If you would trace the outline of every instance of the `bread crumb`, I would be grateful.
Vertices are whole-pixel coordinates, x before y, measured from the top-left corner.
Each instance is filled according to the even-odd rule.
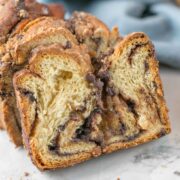
[[[28,16],[28,12],[26,10],[22,9],[19,11],[19,16],[22,18],[27,18]]]
[[[24,176],[26,176],[26,177],[30,175],[27,171],[26,173],[25,171]]]

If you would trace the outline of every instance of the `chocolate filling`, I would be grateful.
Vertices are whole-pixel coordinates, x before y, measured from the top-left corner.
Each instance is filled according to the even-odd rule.
[[[100,46],[102,41],[102,38],[100,37],[91,37],[90,39],[95,43],[96,47],[97,50]]]
[[[106,90],[107,95],[111,96],[115,96],[116,94],[116,93],[113,87],[108,87],[107,85]]]
[[[37,101],[36,100],[35,96],[34,98],[34,93],[28,90],[20,88],[17,89],[19,90],[22,95],[23,93],[23,96],[25,96],[29,98],[31,102]]]
[[[53,140],[51,140],[51,144],[48,145],[48,147],[49,151],[54,152],[52,153],[58,154],[59,150],[58,141],[59,134],[57,131],[57,134]]]
[[[114,49],[112,48],[106,52],[102,53],[101,54],[99,58],[101,60],[106,59],[104,58],[108,57],[114,53]]]
[[[89,116],[85,119],[84,123],[81,127],[76,130],[76,139],[82,139],[80,140],[90,141],[89,136],[89,135],[91,132],[91,128],[92,128],[91,124],[93,119],[96,114],[102,114],[102,110],[99,108],[97,108],[93,110]]]
[[[132,65],[132,58],[135,54],[137,49],[143,46],[145,44],[138,44],[136,45],[131,49],[128,59],[129,64]]]
[[[64,49],[68,49],[72,48],[72,45],[70,41],[67,41],[65,47],[64,45]]]
[[[122,141],[124,142],[132,141],[141,135],[139,134],[142,134],[142,131],[139,131],[139,132],[131,136],[126,137],[125,140]]]
[[[120,124],[120,134],[123,135],[124,135],[127,129],[126,125],[122,122]]]
[[[102,89],[104,84],[103,83],[100,79],[96,78],[96,76],[94,74],[90,73],[88,73],[86,77],[86,79],[88,82],[93,84],[97,89],[101,90]]]
[[[135,117],[138,117],[138,115],[135,109],[136,104],[135,103],[134,101],[129,99],[129,100],[126,101],[126,103],[128,107],[129,111],[133,113]]]
[[[4,100],[8,97],[12,96],[13,94],[14,93],[10,92],[9,93],[3,90],[0,92],[0,98],[1,96],[2,100]]]
[[[167,133],[165,129],[161,129],[161,130],[158,135],[158,137],[161,137],[166,135]]]
[[[65,130],[67,126],[70,121],[78,121],[81,116],[81,112],[82,113],[86,111],[86,105],[87,101],[85,98],[84,103],[85,104],[79,107],[74,111],[71,112],[69,116],[69,119],[71,119],[64,124],[65,125],[60,125],[57,130],[56,133],[55,137],[53,138],[48,146],[49,151],[60,156],[71,155],[74,153],[64,153],[60,152],[59,141],[60,133],[61,133]],[[77,129],[75,135],[74,133],[73,139],[74,143],[76,141],[82,140],[88,142],[95,142],[89,138],[89,134],[91,133],[91,125],[93,118],[94,117],[96,113],[102,113],[101,109],[99,108],[95,108],[88,117],[84,120],[84,124]]]
[[[144,61],[145,73],[149,70],[149,64],[145,61]]]

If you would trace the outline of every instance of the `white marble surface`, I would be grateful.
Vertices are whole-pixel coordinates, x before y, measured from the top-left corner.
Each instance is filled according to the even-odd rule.
[[[23,149],[15,149],[12,143],[9,142],[7,136],[4,132],[0,132],[0,180],[28,180],[26,179],[33,180],[117,180],[118,176],[122,180],[180,180],[180,71],[171,70],[164,67],[161,71],[161,75],[164,85],[165,95],[170,112],[170,116],[172,127],[172,133],[169,135],[153,142],[130,149],[117,152],[97,158],[70,168],[48,172],[40,172],[37,168],[33,166],[30,160],[27,156],[27,152]],[[25,172],[29,172],[29,176],[25,176]]]

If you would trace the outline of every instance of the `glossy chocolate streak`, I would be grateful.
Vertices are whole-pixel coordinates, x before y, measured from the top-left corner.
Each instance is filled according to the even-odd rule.
[[[34,120],[31,125],[30,132],[29,136],[33,136],[33,135],[35,131],[36,126],[37,128],[38,120],[38,114],[37,105],[36,103],[35,111],[35,115]]]
[[[54,154],[58,155],[59,156],[64,156],[71,155],[74,153],[62,153],[60,150],[59,139],[60,141],[59,136],[60,138],[60,133],[64,131],[65,130],[67,126],[69,121],[67,122],[63,125],[60,125],[57,130],[56,133],[55,137],[53,138],[48,146],[48,150]]]
[[[4,100],[8,97],[12,96],[14,94],[11,92],[7,93],[6,90],[1,90],[0,95],[1,99]]]
[[[83,113],[86,109],[87,108],[80,107],[78,110],[74,111],[71,112],[69,118],[70,120],[65,123],[64,125],[60,125],[57,130],[56,133],[55,137],[53,138],[48,146],[49,151],[59,156],[64,156],[71,155],[79,153],[78,152],[74,153],[62,153],[60,149],[61,149],[60,144],[59,146],[60,137],[60,133],[61,133],[65,130],[68,125],[68,123],[71,121],[78,121],[79,115],[79,113]],[[84,124],[77,129],[72,140],[72,142],[83,141],[88,142],[92,142],[97,143],[91,140],[90,141],[89,135],[91,131],[91,125],[93,117],[98,113],[102,113],[100,109],[99,108],[95,108],[88,117],[84,120]],[[85,103],[86,105],[86,100]]]
[[[89,141],[90,139],[89,140],[89,135],[91,132],[91,127],[92,129],[91,124],[93,119],[96,114],[102,114],[102,110],[99,108],[97,108],[93,110],[89,116],[85,119],[84,123],[81,127],[76,130],[76,138],[79,139]]]
[[[70,41],[67,41],[65,47],[64,45],[64,49],[68,49],[72,48],[72,45]]]
[[[148,65],[147,61],[144,61],[145,74],[149,69],[149,63]]]
[[[114,49],[112,48],[106,52],[102,53],[99,58],[99,60],[102,60],[108,57],[114,53]]]

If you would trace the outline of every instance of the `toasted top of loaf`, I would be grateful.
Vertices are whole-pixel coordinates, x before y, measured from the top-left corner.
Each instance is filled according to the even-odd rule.
[[[72,35],[70,31],[63,27],[64,25],[64,21],[51,17],[41,17],[29,22],[24,26],[22,28],[19,32],[11,38],[9,40],[7,43],[6,47],[10,52],[13,58],[12,60],[17,64],[22,64],[27,60],[27,56],[28,56],[32,49],[40,45],[47,45],[55,43],[59,43],[63,45],[64,47],[66,46],[70,46],[66,48],[68,48],[72,47],[76,45],[77,45],[77,41],[75,37]]]
[[[89,49],[89,52],[92,57],[96,57],[100,55],[100,53],[105,52],[109,46],[115,42],[116,42],[119,37],[118,29],[116,28],[115,27],[111,33],[109,29],[102,21],[101,21],[94,16],[90,14],[82,12],[74,12],[72,16],[67,22],[67,27],[76,37],[79,42],[82,43],[86,44]]]
[[[26,1],[22,0],[1,0],[0,3],[0,43],[4,43],[6,40],[8,33],[12,31],[18,22],[19,23],[22,19],[29,18],[34,18],[40,16],[55,16],[59,18],[63,18],[64,12],[64,10],[62,6],[53,4],[48,6],[48,5],[41,4],[36,2],[35,0],[31,1],[27,0]],[[60,13],[55,12],[57,13],[52,12],[55,10],[56,10]]]

